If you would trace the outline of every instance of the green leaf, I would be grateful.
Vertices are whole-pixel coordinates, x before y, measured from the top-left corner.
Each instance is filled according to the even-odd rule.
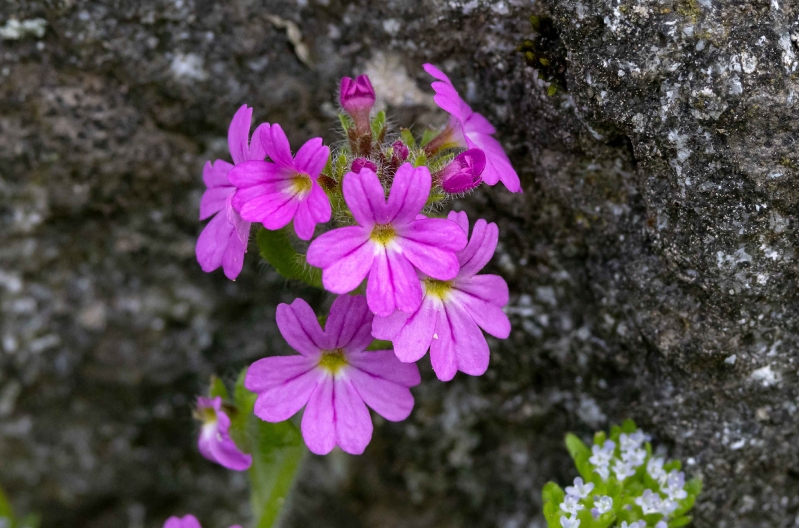
[[[336,160],[335,165],[335,172],[334,176],[337,181],[341,182],[346,171],[348,166],[347,161],[347,157],[341,153]]]
[[[2,489],[0,489],[0,519],[8,519],[12,524],[14,519],[14,514],[12,506]]]
[[[344,113],[340,113],[338,114],[342,128],[346,136],[347,131],[354,126],[354,122],[350,116]]]
[[[419,167],[427,164],[427,157],[425,153],[423,152],[422,152],[414,159],[413,164],[414,167]]]
[[[638,429],[635,423],[632,419],[628,419],[623,422],[623,423],[621,427],[622,432],[626,433],[627,434],[631,434],[637,431]]]
[[[212,375],[210,380],[209,395],[211,398],[220,397],[225,401],[229,401],[229,395],[226,387],[223,381],[215,375]]]
[[[393,345],[392,341],[375,339],[367,348],[366,350],[370,351],[385,350],[393,350]]]
[[[273,231],[263,228],[258,231],[256,239],[261,257],[274,267],[277,272],[287,279],[298,280],[315,287],[322,288],[321,277],[321,269],[303,265],[304,257],[296,252],[291,244],[288,233],[289,226],[278,230]]]
[[[424,147],[438,135],[438,132],[429,128],[424,131],[420,144],[421,147]]]
[[[416,146],[416,141],[410,129],[402,128],[400,132],[400,136],[404,144],[410,149],[415,148]]]
[[[685,526],[691,522],[692,518],[691,516],[683,516],[674,519],[669,522],[668,525],[669,528],[679,528]]]
[[[560,525],[557,513],[562,502],[565,494],[562,488],[553,482],[548,482],[544,487],[542,491],[543,511],[549,527],[559,527]]]
[[[299,430],[292,422],[267,423],[251,415],[251,428],[256,437],[253,464],[248,473],[251,485],[251,503],[254,515],[257,520],[256,528],[272,528],[275,524],[293,484],[299,466],[306,451]]]
[[[386,116],[385,112],[381,110],[376,115],[371,122],[371,130],[374,142],[382,142],[382,140],[385,135],[385,130]]]
[[[587,446],[575,435],[571,433],[566,435],[565,442],[568,450],[575,463],[577,470],[585,481],[590,481],[593,475],[592,466],[588,460],[591,456],[591,452]]]

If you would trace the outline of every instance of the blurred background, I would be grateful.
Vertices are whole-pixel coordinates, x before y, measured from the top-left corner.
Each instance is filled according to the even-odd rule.
[[[788,2],[693,0],[352,0],[32,0],[0,4],[0,482],[18,511],[41,513],[44,527],[160,527],[168,515],[193,512],[208,528],[248,522],[246,480],[201,458],[190,408],[213,372],[232,382],[240,368],[263,356],[289,351],[274,324],[275,306],[300,296],[325,309],[325,295],[285,281],[259,260],[253,243],[238,281],[202,272],[194,257],[203,162],[227,158],[226,127],[240,104],[254,106],[254,120],[282,124],[295,149],[310,136],[336,143],[336,94],[340,76],[367,73],[393,122],[421,130],[444,122],[420,65],[429,60],[444,69],[473,108],[489,117],[522,179],[524,195],[512,195],[500,187],[479,189],[459,206],[500,225],[500,245],[490,268],[510,282],[513,332],[507,341],[490,340],[493,361],[486,376],[439,383],[426,362],[413,416],[399,425],[376,419],[376,436],[363,456],[309,457],[287,508],[284,528],[542,527],[540,489],[547,480],[570,481],[574,470],[561,439],[568,430],[585,437],[631,416],[705,485],[695,511],[697,527],[794,526],[799,508],[799,462],[796,371],[798,322],[795,261],[799,122],[799,7]]]

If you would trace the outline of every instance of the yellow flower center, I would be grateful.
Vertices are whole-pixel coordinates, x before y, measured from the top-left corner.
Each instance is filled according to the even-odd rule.
[[[444,281],[428,278],[424,280],[425,292],[440,299],[444,300],[445,298],[452,289],[452,281]]]
[[[312,182],[310,178],[307,174],[301,173],[296,173],[291,179],[290,187],[292,192],[296,194],[304,194],[311,190],[312,186]]]
[[[195,419],[203,423],[204,426],[214,424],[218,421],[218,418],[216,412],[213,408],[207,407],[205,408],[195,409],[194,414]]]
[[[324,351],[319,363],[319,365],[329,371],[330,373],[335,374],[342,368],[348,364],[342,349],[336,349],[329,351]]]
[[[391,224],[376,224],[373,228],[370,239],[383,245],[388,244],[395,236],[395,230]]]

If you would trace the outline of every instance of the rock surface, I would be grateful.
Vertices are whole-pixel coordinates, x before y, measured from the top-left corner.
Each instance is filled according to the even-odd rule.
[[[42,512],[45,527],[158,527],[172,513],[193,511],[210,527],[247,521],[245,480],[206,463],[194,449],[191,401],[213,371],[229,378],[255,358],[287,350],[274,325],[275,305],[301,295],[322,307],[324,296],[284,282],[251,252],[238,282],[202,273],[194,260],[202,163],[225,155],[228,119],[242,102],[254,106],[257,119],[282,123],[294,145],[317,134],[331,141],[337,78],[366,71],[396,122],[435,123],[440,121],[420,65],[431,60],[448,72],[472,105],[494,123],[523,180],[523,196],[488,187],[462,201],[465,208],[500,224],[501,246],[492,266],[511,283],[512,337],[492,344],[492,365],[486,376],[440,384],[426,367],[412,419],[400,424],[380,423],[366,457],[313,459],[306,467],[284,523],[286,527],[542,527],[540,489],[547,480],[568,481],[574,473],[561,439],[569,429],[584,436],[631,416],[705,483],[694,521],[698,527],[790,527],[799,515],[799,393],[796,372],[799,319],[796,216],[799,204],[799,6],[786,0],[385,0],[240,0],[216,3],[207,0],[35,0],[0,5],[0,483],[20,510]],[[538,40],[527,19],[532,14],[551,20],[563,87],[549,97],[543,71],[530,67],[516,48],[525,39]]]

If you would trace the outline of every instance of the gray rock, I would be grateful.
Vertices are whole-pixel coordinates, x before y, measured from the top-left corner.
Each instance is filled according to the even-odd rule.
[[[788,1],[649,0],[621,3],[609,0],[262,1],[204,2],[197,0],[112,1],[36,0],[0,6],[2,28],[12,18],[37,29],[0,43],[0,482],[20,510],[42,512],[46,526],[159,526],[169,514],[193,511],[210,527],[247,520],[246,480],[203,461],[194,447],[191,402],[213,371],[229,379],[253,359],[287,350],[274,325],[275,305],[301,295],[323,308],[325,296],[284,282],[252,252],[238,281],[200,272],[193,255],[203,161],[226,156],[225,127],[242,102],[255,107],[257,119],[282,123],[294,145],[313,135],[339,140],[331,128],[337,79],[367,70],[396,122],[440,123],[420,64],[432,60],[447,71],[475,109],[490,117],[523,179],[524,196],[486,187],[462,201],[462,208],[500,224],[501,245],[492,267],[511,283],[513,334],[506,342],[492,341],[492,365],[486,376],[438,383],[427,365],[412,419],[399,424],[381,423],[366,456],[310,459],[287,512],[286,527],[542,527],[540,489],[548,479],[565,483],[574,473],[561,439],[568,430],[587,438],[596,429],[632,417],[704,482],[694,524],[704,527],[793,527],[799,506],[796,365],[797,356],[796,217],[799,200],[799,7]],[[545,71],[527,66],[516,46],[535,35],[527,20],[530,13],[553,20],[563,88],[548,97]]]

